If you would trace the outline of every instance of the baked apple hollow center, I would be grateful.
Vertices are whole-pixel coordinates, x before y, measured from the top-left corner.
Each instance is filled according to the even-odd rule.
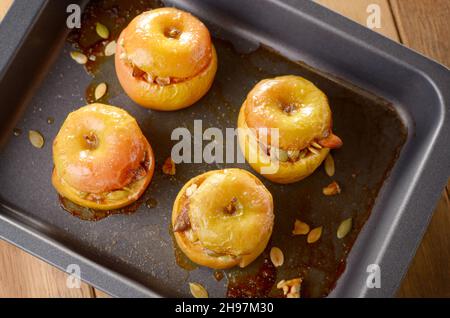
[[[290,115],[297,111],[297,110],[302,106],[297,103],[281,103],[281,109],[286,115]]]
[[[83,138],[85,142],[85,147],[90,150],[94,150],[98,148],[99,146],[99,141],[98,137],[96,133],[92,131],[88,132],[90,133],[84,135]]]
[[[181,29],[179,27],[173,26],[171,26],[164,29],[164,36],[167,38],[171,39],[175,39],[175,40],[179,39],[182,33]]]

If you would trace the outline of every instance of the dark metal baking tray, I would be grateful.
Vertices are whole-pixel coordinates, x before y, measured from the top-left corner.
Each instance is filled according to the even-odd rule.
[[[69,58],[70,45],[66,43],[65,8],[71,1],[17,0],[0,26],[0,87],[1,115],[0,120],[2,148],[0,154],[0,236],[63,270],[70,264],[80,264],[83,279],[114,296],[188,296],[187,281],[197,281],[207,286],[211,296],[224,296],[226,281],[214,282],[211,270],[202,268],[188,271],[177,266],[169,229],[170,207],[176,193],[188,178],[208,169],[219,168],[223,165],[181,165],[175,179],[157,173],[147,194],[158,199],[158,207],[150,210],[142,206],[134,215],[110,217],[97,223],[84,222],[62,211],[50,183],[51,163],[51,142],[68,112],[85,104],[84,91],[91,82],[106,80],[112,86],[107,102],[124,107],[135,116],[153,145],[160,164],[170,153],[168,138],[172,128],[183,125],[190,128],[194,119],[204,119],[212,126],[235,127],[233,116],[254,81],[260,77],[293,71],[312,79],[329,95],[335,115],[335,130],[343,134],[346,145],[336,156],[339,180],[348,194],[334,201],[326,201],[310,193],[308,189],[319,189],[327,179],[320,171],[292,189],[265,183],[276,195],[277,223],[272,244],[282,241],[277,226],[288,232],[296,213],[292,209],[303,209],[310,220],[328,222],[322,211],[333,212],[334,207],[340,208],[333,217],[343,217],[364,211],[361,222],[370,215],[360,233],[354,233],[348,242],[356,241],[347,260],[346,270],[329,296],[336,297],[374,297],[394,295],[427,225],[440,192],[450,173],[448,138],[449,138],[450,72],[444,67],[309,1],[247,0],[173,0],[164,2],[192,12],[208,24],[214,36],[230,41],[234,47],[218,39],[216,43],[222,62],[213,90],[196,106],[170,115],[147,111],[133,104],[118,88],[111,63],[105,63],[94,80]],[[367,266],[376,263],[381,267],[381,288],[366,288]],[[46,144],[42,150],[33,149],[27,139],[28,129],[39,129],[46,138]],[[259,44],[269,47],[293,61],[302,61],[298,68],[280,58],[257,51]],[[383,112],[394,111],[402,123],[376,117],[378,106],[383,106]],[[235,50],[243,53],[241,64],[232,65]],[[403,130],[393,128],[405,125],[408,133],[405,145],[401,146]],[[375,139],[365,132],[364,124],[369,132],[378,127]],[[19,136],[13,136],[13,127],[19,127],[24,132]],[[47,115],[55,118],[54,125],[46,125]],[[341,92],[353,92],[347,101]],[[386,157],[396,159],[392,168]],[[347,176],[355,168],[356,179]],[[353,119],[345,102],[352,105]],[[223,112],[215,111],[217,106],[223,107]],[[403,150],[395,158],[397,148]],[[202,112],[205,107],[211,114]]]

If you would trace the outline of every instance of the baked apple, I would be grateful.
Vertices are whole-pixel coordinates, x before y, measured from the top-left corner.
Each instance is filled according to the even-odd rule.
[[[135,18],[123,31],[118,40],[115,59],[116,71],[119,80],[123,88],[130,98],[143,107],[157,110],[170,111],[181,109],[192,105],[207,93],[211,86],[217,70],[217,56],[208,29],[200,20],[188,13],[174,8],[160,8],[143,13]]]
[[[173,208],[172,217],[172,223],[175,239],[181,250],[195,263],[215,269],[224,269],[236,266],[245,267],[256,259],[264,250],[271,236],[274,220],[272,196],[262,183],[252,174],[242,169],[227,169],[207,172],[190,180],[181,190],[176,198]]]
[[[52,182],[59,195],[83,207],[101,210],[110,210],[122,208],[136,201],[143,193],[151,181],[154,169],[154,156],[151,146],[141,131],[135,119],[125,111],[117,107],[100,104],[91,104],[70,113],[62,126],[53,143],[53,154],[54,168],[52,176]]]
[[[332,114],[326,95],[313,84],[302,77],[289,75],[262,80],[251,90],[242,106],[239,114],[238,123],[239,144],[246,159],[253,168],[271,181],[284,184],[298,181],[305,178],[314,172],[324,160],[331,149],[342,147],[342,140],[332,133]],[[277,133],[277,138],[273,137],[274,128]],[[277,168],[269,169],[270,165]]]

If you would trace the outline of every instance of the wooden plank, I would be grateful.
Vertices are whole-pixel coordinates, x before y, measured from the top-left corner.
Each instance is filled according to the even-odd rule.
[[[449,199],[450,179],[447,187],[444,191],[422,242],[399,291],[398,296],[405,297],[450,297],[450,203]],[[402,41],[408,46],[450,67],[450,43],[449,39],[450,29],[450,1],[446,0],[391,0],[392,9]]]
[[[69,288],[66,286],[67,274],[10,244],[0,239],[0,297],[25,297],[30,298],[53,297],[67,297],[71,298],[92,297],[94,296],[92,288],[85,283],[81,283],[80,288]]]
[[[94,289],[96,299],[97,298],[110,298],[112,297],[108,294],[98,289]]]
[[[6,14],[8,10],[12,4],[14,0],[0,0],[0,22]]]
[[[391,0],[392,9],[397,23],[401,39],[404,44],[450,67],[450,1],[446,0]]]
[[[380,16],[381,28],[374,28],[373,30],[386,36],[398,42],[399,38],[398,35],[388,0],[353,0],[349,1],[335,0],[316,0],[316,2],[348,18],[365,26],[367,26],[367,20],[370,15],[366,10],[372,5],[377,5],[380,9]]]

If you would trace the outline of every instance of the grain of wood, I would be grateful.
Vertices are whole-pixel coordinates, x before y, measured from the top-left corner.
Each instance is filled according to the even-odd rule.
[[[68,288],[66,285],[68,275],[33,256],[0,239],[0,297],[12,297],[16,298],[23,297],[29,298],[56,297],[72,298],[93,297],[93,291],[91,287],[82,282],[80,288]]]
[[[0,0],[0,23],[2,19],[3,19],[11,5],[12,5],[13,1],[14,0]]]
[[[94,289],[94,293],[96,298],[110,298],[112,297],[108,294],[98,289]]]
[[[441,197],[426,233],[399,291],[397,296],[404,297],[450,297],[450,202],[449,198],[450,180]],[[392,11],[396,21],[401,38],[404,44],[450,67],[450,43],[449,39],[450,29],[450,1],[446,0],[391,0]]]
[[[365,26],[368,15],[366,10],[369,4],[379,4],[381,11],[381,28],[373,30],[395,40],[402,39],[405,44],[450,66],[450,51],[448,37],[450,33],[450,25],[448,21],[450,17],[450,0],[391,0],[390,4],[388,0],[352,0],[350,6],[349,1],[335,0],[316,0],[321,4]],[[65,284],[66,280],[66,274],[10,244],[0,240],[0,297],[111,297],[102,291],[94,289],[83,283],[81,289],[68,289]],[[437,207],[426,234],[401,288],[398,295],[414,297],[423,296],[437,296],[450,297],[450,275],[449,271],[450,258],[449,254],[450,246],[448,231],[450,220],[449,184]],[[0,0],[0,22],[6,12],[14,0]],[[388,5],[392,5],[393,15]],[[397,34],[397,27],[401,35]]]
[[[392,10],[396,20],[402,41],[405,45],[414,49],[450,67],[450,43],[449,39],[450,33],[450,0],[391,0]]]
[[[331,0],[316,0],[316,2],[352,20],[365,26],[367,26],[367,20],[370,14],[367,12],[367,8],[371,5],[376,5],[380,7],[381,28],[374,28],[373,31],[377,32],[393,40],[398,41],[399,39],[398,34],[390,8],[388,0],[353,0],[349,1]]]

